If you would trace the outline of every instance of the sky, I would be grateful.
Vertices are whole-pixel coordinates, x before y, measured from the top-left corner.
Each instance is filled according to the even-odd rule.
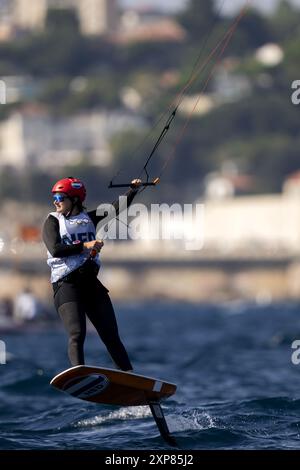
[[[130,6],[128,7],[136,6],[140,7],[145,5],[152,6],[164,9],[170,11],[175,11],[179,9],[184,7],[188,0],[124,0],[120,0],[120,3],[125,6]],[[247,0],[217,0],[217,3],[220,4],[224,3],[223,11],[229,12],[233,12],[242,6],[244,6]],[[276,4],[280,0],[252,0],[253,5],[264,10],[272,9]],[[300,7],[300,0],[291,0],[291,4],[292,3]]]

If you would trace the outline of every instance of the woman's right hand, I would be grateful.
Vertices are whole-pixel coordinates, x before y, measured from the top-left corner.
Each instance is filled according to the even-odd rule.
[[[104,244],[102,240],[94,240],[92,241],[86,242],[83,244],[85,249],[96,252],[96,254],[99,253]]]

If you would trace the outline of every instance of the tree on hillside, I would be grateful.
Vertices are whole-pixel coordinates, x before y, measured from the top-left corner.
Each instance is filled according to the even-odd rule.
[[[242,57],[249,52],[267,43],[275,41],[275,36],[270,26],[269,19],[264,16],[259,12],[254,9],[252,9],[247,11],[247,12],[238,25],[236,30],[230,43],[229,49],[231,54],[237,55]],[[226,28],[227,30],[232,23],[233,19],[226,20],[227,25]]]
[[[72,9],[49,9],[47,14],[46,21],[46,31],[51,34],[77,35],[80,34],[79,20],[76,11]]]
[[[292,5],[289,1],[285,0],[281,0],[269,21],[277,42],[278,40],[281,44],[287,40],[291,40],[296,35],[300,38],[300,13],[299,9]]]
[[[186,28],[192,39],[198,41],[204,38],[208,35],[211,30],[213,26],[219,19],[214,7],[214,3],[210,0],[190,0],[187,7],[185,11],[178,16],[179,22]]]

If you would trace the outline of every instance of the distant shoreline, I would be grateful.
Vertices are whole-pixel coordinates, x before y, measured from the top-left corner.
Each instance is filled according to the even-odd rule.
[[[280,263],[264,266],[263,262],[259,267],[249,264],[231,265],[230,270],[227,265],[201,266],[181,266],[177,264],[173,267],[152,265],[140,267],[136,269],[126,269],[123,265],[113,266],[104,265],[100,275],[101,281],[107,286],[114,301],[170,300],[175,301],[219,303],[236,300],[255,301],[260,303],[278,301],[287,299],[296,300],[300,299],[300,261],[296,261],[289,263]],[[13,298],[25,288],[29,287],[39,300],[52,304],[53,294],[49,278],[49,274],[45,272],[20,272],[15,269],[1,269],[0,274],[0,299]]]

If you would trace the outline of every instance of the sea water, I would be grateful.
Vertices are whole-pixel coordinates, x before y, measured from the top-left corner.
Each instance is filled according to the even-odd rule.
[[[300,442],[300,366],[292,362],[292,342],[300,337],[300,304],[286,303],[261,305],[238,302],[214,306],[179,303],[148,303],[115,305],[120,334],[127,348],[136,372],[176,383],[178,387],[177,394],[162,403],[167,422],[181,449],[298,449]],[[52,377],[68,367],[66,336],[60,325],[52,325],[0,335],[0,339],[6,343],[7,363],[0,366],[0,449],[31,449],[128,450],[167,449],[168,445],[162,440],[148,407],[119,407],[103,406],[82,401],[55,390],[49,384]],[[107,367],[113,366],[103,344],[91,329],[85,342],[86,364]]]

